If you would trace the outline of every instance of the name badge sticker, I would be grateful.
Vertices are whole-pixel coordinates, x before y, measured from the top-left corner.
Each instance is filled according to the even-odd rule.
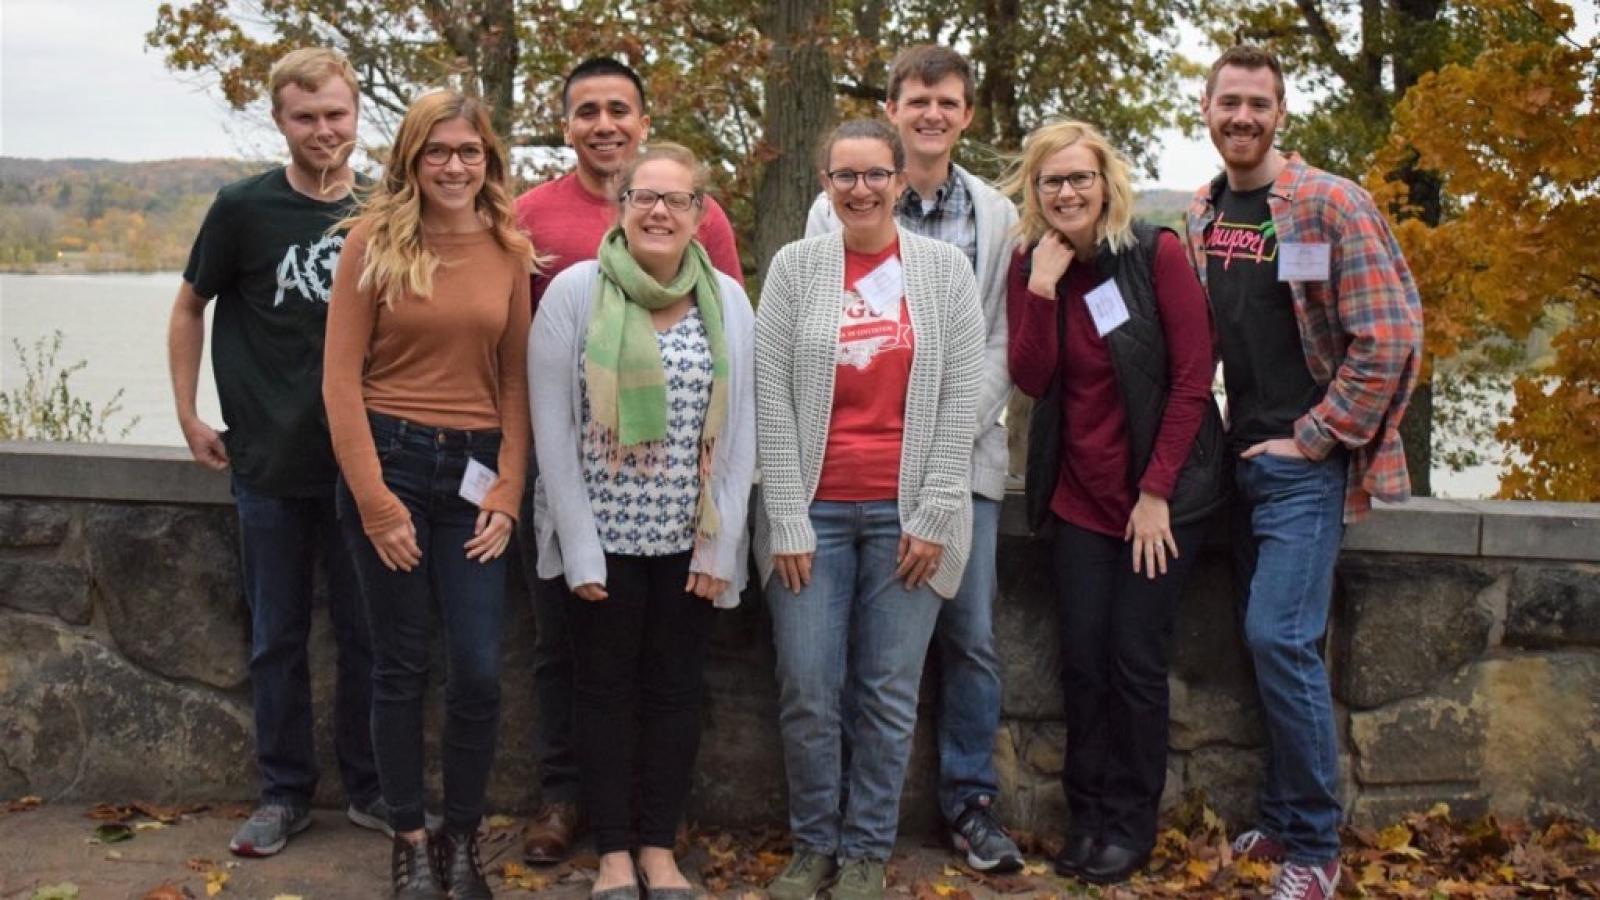
[[[887,315],[891,310],[895,310],[904,292],[903,269],[899,258],[890,258],[855,283],[855,290],[879,316]]]
[[[1294,242],[1284,242],[1279,244],[1278,282],[1306,282],[1327,281],[1330,276],[1330,244],[1323,242],[1308,243]]]
[[[1104,336],[1126,322],[1130,316],[1124,300],[1114,280],[1108,280],[1086,294],[1084,298],[1100,337]]]
[[[469,457],[458,493],[462,498],[480,508],[488,492],[497,480],[497,472]]]

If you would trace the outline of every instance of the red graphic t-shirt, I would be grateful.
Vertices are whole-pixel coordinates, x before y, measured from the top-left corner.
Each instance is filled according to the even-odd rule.
[[[915,343],[908,308],[903,296],[885,295],[881,288],[872,291],[863,285],[893,284],[881,274],[869,280],[883,265],[899,268],[899,246],[897,240],[878,253],[868,254],[846,250],[845,279],[841,300],[833,409],[816,500],[855,502],[897,499],[904,421],[904,410]]]

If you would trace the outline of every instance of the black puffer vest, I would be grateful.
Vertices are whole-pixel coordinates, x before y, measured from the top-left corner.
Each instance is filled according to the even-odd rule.
[[[1133,222],[1134,244],[1118,253],[1102,247],[1095,260],[1101,278],[1115,280],[1130,317],[1105,337],[1125,409],[1130,460],[1128,470],[1134,496],[1138,495],[1138,483],[1150,461],[1164,415],[1169,389],[1168,356],[1153,284],[1153,264],[1159,233],[1171,230],[1140,221]],[[1226,470],[1225,435],[1215,401],[1207,403],[1200,428],[1168,502],[1171,524],[1184,524],[1206,518],[1226,501],[1230,482]],[[1038,450],[1030,439],[1030,455]]]

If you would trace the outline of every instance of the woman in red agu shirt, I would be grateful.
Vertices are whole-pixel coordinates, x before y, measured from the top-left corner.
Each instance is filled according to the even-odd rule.
[[[374,654],[372,727],[377,768],[395,836],[391,868],[394,896],[406,900],[489,899],[475,841],[498,732],[506,550],[522,493],[529,437],[526,365],[532,247],[516,226],[506,185],[506,155],[482,103],[453,91],[433,91],[414,100],[400,124],[384,174],[355,217],[335,274],[326,338],[323,393],[341,476],[336,501],[367,604]],[[430,854],[423,812],[424,701],[437,604],[442,622],[446,664],[444,728],[441,745],[445,811],[442,849]]]
[[[1224,501],[1220,419],[1210,389],[1215,367],[1208,304],[1176,233],[1133,220],[1129,166],[1095,129],[1080,122],[1056,121],[1030,134],[1007,192],[1023,195],[1022,248],[1012,262],[1008,283],[1009,367],[1017,388],[1040,401],[1035,416],[1059,416],[1060,466],[1040,480],[1031,465],[1029,492],[1045,491],[1054,531],[1054,567],[1060,617],[1062,674],[1068,735],[1063,780],[1070,816],[1067,844],[1056,861],[1058,871],[1098,883],[1120,883],[1147,861],[1155,840],[1157,807],[1165,782],[1168,715],[1167,678],[1175,609],[1202,537],[1203,520]],[[1029,446],[1031,455],[1054,448]]]
[[[756,323],[757,433],[763,480],[755,543],[773,620],[794,859],[768,889],[774,900],[803,900],[833,882],[833,896],[864,900],[883,896],[885,863],[895,843],[899,795],[910,751],[921,671],[942,598],[954,595],[961,580],[971,535],[970,474],[984,329],[971,265],[956,246],[897,229],[893,210],[904,185],[904,152],[896,131],[880,121],[854,120],[838,126],[820,147],[818,168],[842,230],[788,244],[776,254],[766,276]],[[851,752],[847,766],[842,755],[842,713],[851,717]]]

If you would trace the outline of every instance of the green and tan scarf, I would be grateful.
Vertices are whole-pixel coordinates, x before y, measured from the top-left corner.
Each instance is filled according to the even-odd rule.
[[[665,308],[692,292],[707,336],[713,364],[712,390],[700,442],[701,490],[696,523],[697,542],[716,537],[720,524],[711,489],[712,458],[728,414],[729,367],[716,271],[699,241],[690,241],[676,278],[665,286],[641,268],[628,250],[626,238],[620,227],[612,227],[599,246],[600,291],[591,311],[585,347],[587,385],[592,425],[600,442],[615,459],[622,448],[662,441],[667,437],[666,379],[651,311]]]

